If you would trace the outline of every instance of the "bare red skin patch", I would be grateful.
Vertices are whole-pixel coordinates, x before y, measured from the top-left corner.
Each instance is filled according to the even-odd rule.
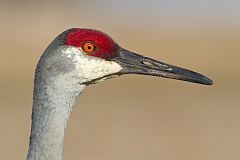
[[[92,42],[96,46],[96,50],[92,53],[86,55],[92,56],[108,59],[115,57],[117,55],[118,45],[107,35],[99,31],[94,30],[90,29],[84,29],[74,28],[67,34],[65,42],[65,45],[70,45],[76,47],[83,47],[84,43],[88,42]]]

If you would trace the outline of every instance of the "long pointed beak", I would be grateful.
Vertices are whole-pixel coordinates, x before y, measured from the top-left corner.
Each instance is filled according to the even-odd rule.
[[[111,60],[116,62],[122,66],[123,68],[120,72],[119,74],[139,74],[155,76],[180,80],[207,85],[209,85],[214,84],[212,80],[205,76],[190,70],[171,65],[140,55],[121,48],[120,48],[118,52],[119,54],[118,56],[111,59]]]

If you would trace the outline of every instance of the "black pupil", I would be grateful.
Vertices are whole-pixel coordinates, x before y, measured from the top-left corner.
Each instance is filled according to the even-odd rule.
[[[90,46],[88,46],[88,49],[91,50],[93,48]]]

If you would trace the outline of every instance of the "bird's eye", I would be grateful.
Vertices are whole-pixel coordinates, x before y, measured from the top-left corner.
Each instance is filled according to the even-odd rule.
[[[94,52],[96,47],[95,46],[95,45],[90,42],[86,42],[83,46],[83,51],[87,53],[90,53]]]

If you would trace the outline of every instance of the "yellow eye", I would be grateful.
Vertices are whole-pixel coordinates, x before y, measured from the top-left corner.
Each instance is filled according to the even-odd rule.
[[[95,51],[95,45],[89,42],[86,42],[83,46],[83,51],[87,53],[93,53],[91,52]]]

